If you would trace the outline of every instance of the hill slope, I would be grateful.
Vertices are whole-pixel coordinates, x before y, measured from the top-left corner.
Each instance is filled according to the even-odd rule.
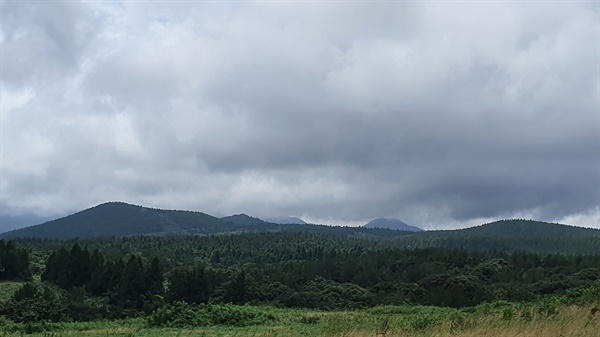
[[[380,239],[388,239],[411,234],[410,232],[396,231],[385,229],[374,229],[351,227],[336,227],[306,224],[302,225],[280,224],[269,223],[243,214],[220,219],[200,212],[155,209],[118,202],[108,202],[62,218],[37,225],[0,234],[0,239],[31,238],[47,238],[62,239],[108,237],[117,237],[141,235],[187,234],[255,233],[259,232],[310,233],[349,237]]]
[[[456,230],[426,231],[410,236],[399,238],[397,243],[412,247],[433,247],[456,248],[471,250],[509,252],[528,252],[544,254],[599,255],[598,247],[600,247],[600,230],[529,220],[503,220],[474,227]]]
[[[414,226],[411,226],[397,219],[383,218],[376,218],[367,223],[362,227],[369,228],[381,228],[406,231],[419,232],[423,231],[422,229]]]
[[[489,237],[496,238],[548,238],[553,237],[557,238],[562,237],[585,237],[600,236],[600,230],[596,229],[578,227],[546,222],[529,220],[502,220],[473,227],[455,230],[428,231],[425,235],[430,237],[477,238]]]
[[[22,237],[45,238],[59,238],[64,239],[80,237],[78,238],[121,236],[166,233],[205,233],[219,231],[233,230],[237,226],[201,212],[164,210],[142,207],[119,202],[108,202],[68,216],[41,224],[4,233],[0,235],[0,239],[6,239]]]

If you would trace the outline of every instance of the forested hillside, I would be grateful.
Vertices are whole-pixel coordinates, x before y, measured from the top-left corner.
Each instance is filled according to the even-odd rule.
[[[422,232],[416,235],[397,238],[397,244],[412,247],[433,247],[460,248],[481,251],[526,252],[545,254],[569,254],[582,255],[591,254],[595,255],[600,254],[600,230],[596,229],[578,227],[528,220],[504,220],[460,230],[446,230]]]
[[[576,237],[581,238],[596,237],[600,237],[600,230],[596,229],[579,227],[553,223],[529,220],[502,220],[465,229],[451,230],[429,231],[423,236],[430,237],[459,238],[534,238],[539,239],[565,237]]]
[[[420,248],[439,247],[465,249],[478,251],[523,252],[557,254],[589,255],[600,254],[600,230],[526,220],[505,220],[465,229],[413,232],[419,228],[406,225],[396,220],[380,219],[368,226],[358,227],[340,227],[306,224],[281,224],[271,223],[243,214],[234,215],[220,219],[200,212],[155,209],[114,202],[100,205],[66,217],[35,226],[0,234],[0,239],[33,238],[60,239],[115,237],[128,237],[142,235],[164,236],[173,235],[197,235],[257,233],[307,233],[331,235],[352,238],[394,240],[393,247]],[[377,228],[391,226],[395,229],[408,229],[407,231]]]
[[[424,231],[422,229],[414,226],[411,226],[397,219],[381,218],[376,218],[367,223],[362,227],[369,228],[383,228],[397,230],[416,232]]]
[[[117,202],[110,202],[74,214],[69,216],[37,225],[1,234],[0,238],[8,239],[22,237],[57,238],[63,239],[74,238],[104,237],[137,235],[161,233],[200,233],[223,230],[234,229],[233,225],[206,214],[198,212],[165,210],[154,209]]]
[[[410,232],[394,231],[387,229],[374,229],[351,227],[336,227],[319,225],[299,224],[280,224],[270,223],[243,214],[231,216],[221,219],[199,212],[154,209],[118,202],[112,202],[99,205],[72,215],[42,224],[0,234],[0,239],[31,238],[66,239],[80,238],[121,237],[141,235],[167,235],[178,234],[199,235],[226,233],[261,232],[305,232],[346,236],[377,238],[391,238],[410,234]]]

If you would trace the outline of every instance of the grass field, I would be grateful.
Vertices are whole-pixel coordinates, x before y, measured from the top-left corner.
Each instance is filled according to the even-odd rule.
[[[30,326],[10,324],[0,322],[3,331],[0,336],[21,336],[26,332],[32,332],[31,336],[210,336],[305,336],[356,337],[362,336],[435,337],[587,337],[600,336],[600,315],[596,306],[564,306],[547,313],[535,306],[519,307],[514,305],[498,306],[484,305],[468,311],[462,311],[448,308],[399,306],[381,307],[358,311],[346,312],[325,312],[267,308],[263,309],[276,317],[275,321],[266,324],[242,327],[217,326],[198,328],[149,328],[146,320],[140,318],[117,321],[105,321],[82,323],[72,323],[40,324]]]

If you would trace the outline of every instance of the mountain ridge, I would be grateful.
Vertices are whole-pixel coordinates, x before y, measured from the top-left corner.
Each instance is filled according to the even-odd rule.
[[[283,224],[309,224],[300,218],[291,216],[285,216],[283,217],[273,217],[265,218],[265,221],[272,223]]]
[[[239,214],[222,219],[200,212],[150,208],[119,202],[108,202],[52,221],[0,234],[0,239],[41,238],[50,239],[61,239],[138,236],[143,235],[203,235],[257,233],[308,233],[364,239],[373,239],[394,240],[396,245],[416,248],[439,247],[480,250],[515,251],[531,251],[551,253],[569,253],[578,254],[588,252],[595,249],[600,241],[600,230],[529,220],[503,220],[463,229],[413,232],[381,228],[355,227],[342,227],[308,224],[275,224],[244,214]]]
[[[225,230],[230,224],[212,216],[201,212],[159,209],[146,207],[120,202],[107,202],[72,214],[58,219],[49,221],[36,225],[15,230],[0,234],[0,238],[35,237],[52,238],[103,237],[174,233],[186,233],[203,232],[197,224],[201,224],[206,227],[222,226]]]
[[[121,202],[107,202],[61,218],[36,225],[7,232],[0,234],[0,239],[34,238],[65,239],[107,237],[120,237],[144,235],[169,235],[173,234],[192,235],[204,235],[234,233],[278,232],[296,233],[301,232],[349,237],[389,239],[411,233],[384,229],[370,229],[355,227],[338,227],[321,225],[305,224],[292,225],[288,224],[274,224],[243,214],[239,214],[221,219],[201,212],[150,208]]]
[[[239,214],[237,214],[220,218],[221,220],[229,222],[238,225],[249,225],[264,224],[268,224],[270,223],[259,218],[253,217],[243,213]]]
[[[395,230],[399,230],[415,232],[420,232],[424,230],[420,228],[415,226],[408,225],[400,220],[393,218],[387,218],[381,217],[372,220],[367,223],[362,227],[369,228],[383,228]]]
[[[558,237],[567,235],[571,237],[579,237],[600,236],[600,229],[582,227],[534,220],[516,219],[503,219],[471,227],[458,229],[428,231],[423,236],[438,237],[459,237],[465,234],[475,238],[480,237],[517,238]]]

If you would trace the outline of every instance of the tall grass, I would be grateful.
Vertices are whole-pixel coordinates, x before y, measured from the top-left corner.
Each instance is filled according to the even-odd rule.
[[[433,307],[388,306],[356,311],[325,312],[304,310],[265,308],[228,307],[226,314],[241,320],[250,311],[262,312],[275,318],[261,322],[252,321],[256,325],[240,326],[219,324],[200,327],[187,326],[183,327],[149,327],[146,319],[131,319],[119,321],[102,321],[82,323],[62,323],[31,325],[10,323],[0,320],[0,336],[21,336],[29,333],[33,336],[134,336],[148,337],[163,336],[214,336],[218,337],[233,336],[274,336],[285,337],[308,336],[343,337],[497,337],[587,337],[600,336],[600,307],[593,305],[564,305],[548,308],[548,304],[541,303],[524,305],[504,302],[498,302],[464,310]],[[225,315],[224,310],[215,310],[219,317]]]

